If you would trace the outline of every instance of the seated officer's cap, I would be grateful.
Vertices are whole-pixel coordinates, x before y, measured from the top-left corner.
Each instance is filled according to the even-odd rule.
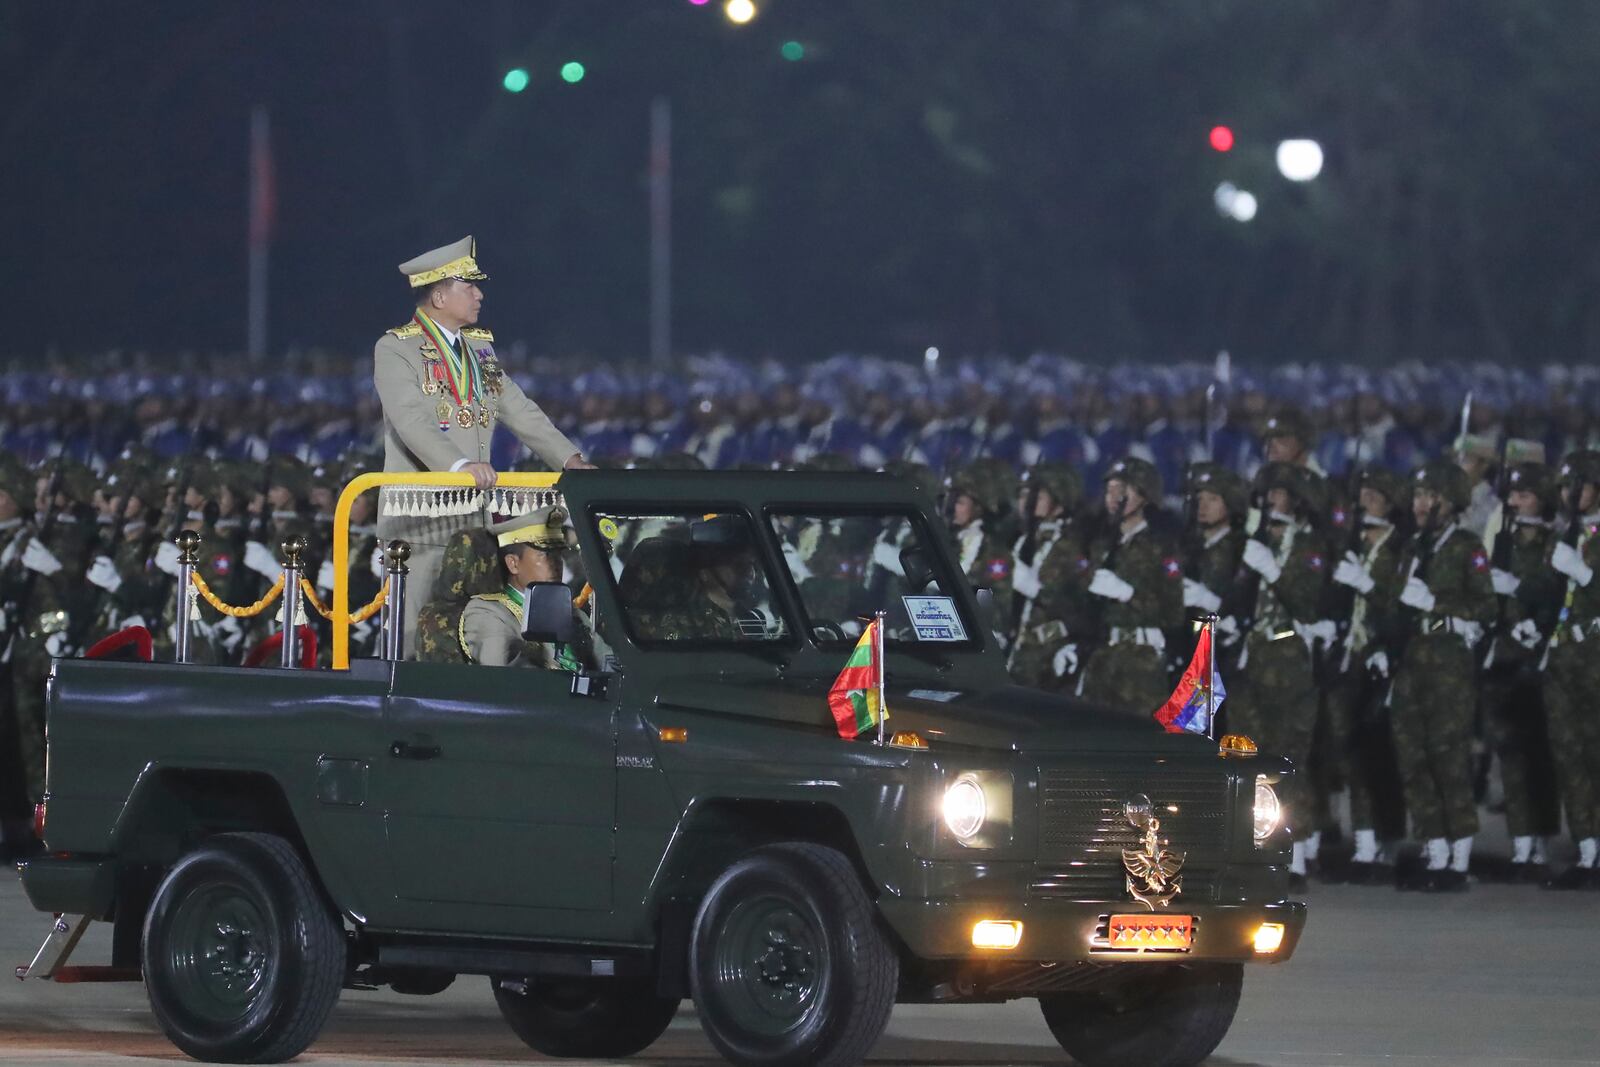
[[[559,505],[550,505],[490,526],[490,532],[495,535],[499,548],[504,549],[523,543],[544,551],[559,551],[576,546],[576,533],[566,522],[569,513]]]
[[[475,259],[475,239],[470,235],[452,243],[424,253],[399,265],[399,271],[407,276],[412,288],[418,288],[448,279],[475,281],[488,280],[488,276],[481,271]]]

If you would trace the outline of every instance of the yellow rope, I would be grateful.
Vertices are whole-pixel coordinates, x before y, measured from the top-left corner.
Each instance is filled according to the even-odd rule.
[[[224,603],[212,591],[199,571],[194,569],[191,573],[191,579],[194,589],[214,608],[223,614],[238,618],[252,617],[258,615],[275,601],[284,589],[284,580],[281,574],[273,585],[262,598],[253,604],[246,607],[237,607]]]
[[[374,599],[363,607],[350,615],[350,622],[354,624],[366,621],[379,611],[387,598],[389,585],[386,578]],[[310,607],[324,619],[332,620],[332,611],[318,597],[311,582],[302,575],[300,580],[302,590]]]

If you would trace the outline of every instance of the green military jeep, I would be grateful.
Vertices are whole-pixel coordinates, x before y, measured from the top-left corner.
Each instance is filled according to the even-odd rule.
[[[146,983],[154,1015],[178,1048],[201,1061],[278,1062],[309,1046],[344,988],[438,993],[460,975],[485,975],[508,1024],[544,1055],[620,1057],[646,1049],[690,996],[709,1039],[730,1062],[751,1065],[848,1065],[868,1055],[896,1003],[988,1003],[1034,996],[1059,1043],[1083,1064],[1194,1064],[1209,1055],[1232,1023],[1246,963],[1288,959],[1304,926],[1304,904],[1286,900],[1289,839],[1273,787],[1291,768],[1241,740],[1167,734],[1153,720],[1010,685],[982,595],[967,587],[924,491],[888,475],[581,471],[559,481],[594,595],[585,610],[594,663],[582,672],[371,659],[326,672],[84,660],[57,663],[49,688],[48,854],[21,871],[28,898],[42,911],[115,923],[111,967]],[[868,618],[882,611],[887,722],[881,734],[842,738],[826,696]],[[529,610],[530,637],[551,640],[560,628]]]

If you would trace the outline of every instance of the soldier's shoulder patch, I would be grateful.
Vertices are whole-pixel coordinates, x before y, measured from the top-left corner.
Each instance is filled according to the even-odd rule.
[[[1471,565],[1475,571],[1482,573],[1489,571],[1489,560],[1486,551],[1480,548],[1474,550],[1470,558]]]
[[[1322,571],[1325,567],[1325,557],[1320,553],[1312,552],[1307,558],[1307,565],[1314,571]]]
[[[1182,568],[1180,560],[1174,556],[1168,556],[1163,561],[1163,571],[1166,577],[1173,579],[1181,577],[1182,573]]]
[[[1336,507],[1331,511],[1330,518],[1333,525],[1342,528],[1347,526],[1350,518],[1348,511],[1342,507]]]
[[[461,336],[474,340],[494,341],[494,334],[488,328],[475,327],[464,327],[461,331]]]
[[[1080,555],[1076,561],[1076,567],[1080,572],[1089,570],[1091,566],[1091,560],[1086,556]]]
[[[1002,581],[1008,579],[1011,574],[1011,563],[1001,556],[990,560],[986,566],[986,571],[991,580]]]
[[[390,334],[402,339],[419,336],[423,333],[421,327],[414,321],[386,331]]]
[[[218,555],[213,558],[213,568],[218,576],[226,576],[231,573],[232,565],[232,560],[230,555]]]

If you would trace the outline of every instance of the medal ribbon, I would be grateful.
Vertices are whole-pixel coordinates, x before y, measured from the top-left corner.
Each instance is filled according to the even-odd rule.
[[[480,393],[477,362],[462,338],[462,348],[460,352],[446,341],[440,328],[420,309],[415,313],[414,320],[439,350],[448,370],[447,380],[457,407],[465,407]]]

